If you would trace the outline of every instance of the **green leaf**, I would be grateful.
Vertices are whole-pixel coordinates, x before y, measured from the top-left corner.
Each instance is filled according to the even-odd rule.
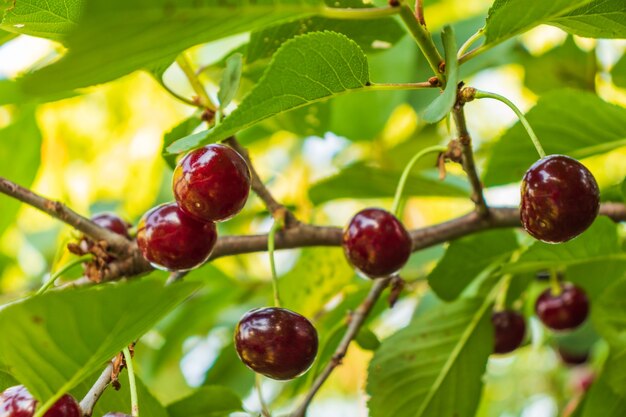
[[[229,343],[223,347],[219,353],[215,362],[207,374],[203,386],[210,386],[218,384],[221,386],[226,386],[230,388],[238,394],[242,396],[248,395],[251,388],[253,387],[255,379],[255,374],[243,364],[237,354],[233,343]],[[234,334],[234,329],[231,330]]]
[[[162,282],[144,279],[133,283],[103,285],[86,289],[49,292],[40,296],[28,298],[6,306],[0,312],[0,324],[5,336],[0,341],[0,351],[12,374],[31,391],[35,397],[45,402],[68,391],[109,360],[124,347],[146,332],[164,315],[198,288],[197,284],[186,283],[164,288]]]
[[[202,122],[200,119],[200,114],[197,113],[182,121],[171,129],[171,130],[164,134],[163,139],[162,155],[168,166],[173,170],[176,166],[177,155],[168,154],[165,152],[165,148],[175,141],[182,137],[186,136],[192,133],[195,129],[199,127]]]
[[[625,204],[626,202],[626,178],[625,178],[621,185],[621,190]]]
[[[0,391],[3,391],[7,388],[14,386],[19,385],[18,381],[12,376],[8,373],[3,371],[0,371]]]
[[[617,395],[610,387],[603,373],[599,378],[595,380],[586,396],[586,399],[583,408],[582,413],[580,417],[623,417],[626,413],[626,397]]]
[[[197,390],[192,394],[168,406],[167,410],[169,417],[226,417],[232,412],[243,410],[243,406],[240,398],[229,388],[218,386],[206,386]]]
[[[20,35],[13,33],[5,31],[0,31],[0,45],[2,45],[5,43],[10,41]]]
[[[356,342],[362,349],[374,351],[378,349],[381,343],[376,334],[372,330],[367,327],[362,327],[358,333],[355,339]]]
[[[3,17],[0,24],[0,29],[16,33],[58,40],[64,40],[76,27],[85,3],[85,0],[63,0],[59,1],[37,0],[13,0],[12,6],[8,8]]]
[[[235,53],[228,58],[226,62],[226,67],[222,76],[218,93],[218,99],[221,108],[225,108],[232,100],[235,96],[239,87],[242,69],[242,61],[243,57],[241,53]]]
[[[548,93],[541,97],[536,105],[526,115],[542,144],[548,154],[565,154],[579,159],[607,152],[626,145],[626,109],[606,102],[593,93],[567,89]],[[539,158],[525,130],[518,122],[503,135],[494,146],[486,170],[484,181],[486,186],[500,185],[520,181],[527,169]]]
[[[606,288],[601,297],[594,304],[592,311],[592,320],[598,332],[613,346],[621,346],[626,351],[626,270],[622,278]]]
[[[259,60],[269,58],[286,41],[296,36],[311,32],[330,31],[343,34],[354,41],[367,53],[379,52],[399,41],[406,33],[395,19],[390,17],[370,20],[351,20],[331,19],[315,16],[309,18],[296,20],[268,27],[251,33],[246,55],[246,62],[249,64]],[[374,7],[370,5],[366,7]]]
[[[309,188],[309,197],[315,206],[332,200],[346,198],[355,199],[393,197],[401,172],[387,170],[371,167],[361,164],[355,164],[344,169],[335,175],[317,182]],[[445,181],[439,180],[437,174],[433,172],[412,173],[406,185],[405,196],[441,196],[466,198],[469,193],[467,182],[459,177],[448,175]]]
[[[617,86],[621,88],[626,88],[626,54],[624,54],[618,62],[612,68],[611,72],[613,83]]]
[[[271,116],[340,94],[353,90],[364,90],[369,84],[368,66],[366,58],[356,43],[342,35],[330,32],[316,32],[297,37],[285,43],[278,51],[260,81],[243,100],[237,109],[230,114],[221,124],[205,132],[201,132],[179,140],[166,149],[171,153],[179,153],[209,143],[222,140],[237,132]]]
[[[449,246],[444,256],[428,277],[430,288],[442,299],[448,301],[456,299],[467,286],[491,265],[495,264],[499,265],[513,253],[519,246],[513,230],[495,230],[478,234],[453,241]]]
[[[487,22],[485,27],[486,33],[486,43],[498,43],[550,20],[562,16],[578,7],[590,2],[592,0],[564,0],[538,1],[530,2],[527,0],[496,0],[489,11]]]
[[[102,416],[109,412],[114,411],[129,413],[131,410],[131,405],[130,390],[128,386],[128,375],[125,370],[120,376],[119,381],[123,387],[118,391],[110,388],[105,391],[95,405],[93,416]],[[142,415],[153,417],[170,417],[165,408],[152,394],[144,384],[139,376],[135,375],[138,398]],[[103,371],[98,370],[83,381],[76,389],[72,390],[72,394],[78,399],[83,398]]]
[[[563,88],[574,88],[595,92],[595,80],[597,69],[596,54],[595,50],[583,51],[574,42],[573,37],[569,36],[562,45],[556,47],[541,56],[535,57],[527,52],[521,62],[525,71],[525,85],[537,94],[542,94],[548,91]]]
[[[286,274],[278,279],[281,298],[284,307],[291,309],[307,317],[311,317],[320,311],[323,306],[334,296],[343,290],[354,278],[354,271],[347,263],[342,250],[338,248],[322,247],[303,249],[295,266]]]
[[[626,266],[626,253],[621,251],[618,235],[617,225],[611,220],[605,217],[599,217],[590,228],[577,238],[565,243],[557,245],[536,242],[514,263],[503,266],[502,273],[534,273],[555,268],[565,270],[565,279],[585,288],[592,299],[599,296],[607,287],[624,274]]]
[[[622,1],[608,0],[595,0],[585,5],[548,22],[548,24],[556,26],[568,32],[579,36],[595,38],[626,38],[626,3]]]
[[[29,187],[34,180],[40,166],[42,137],[35,118],[35,107],[30,106],[17,109],[11,124],[0,130],[0,176],[4,177],[25,187]],[[22,204],[18,201],[5,195],[0,195],[0,236],[16,219],[17,212]]]
[[[65,42],[69,49],[63,58],[53,64],[26,76],[20,82],[24,91],[31,95],[48,96],[109,81],[139,69],[148,68],[169,58],[192,46],[267,26],[285,19],[301,18],[320,11],[322,4],[317,0],[266,0],[252,4],[243,0],[235,0],[225,3],[219,0],[196,1],[192,0],[181,0],[174,2],[163,0],[132,2],[124,0],[112,0],[104,2],[96,1],[87,2],[78,25]]]
[[[426,109],[421,117],[428,123],[435,123],[443,119],[451,110],[456,100],[458,79],[458,67],[456,42],[453,27],[446,25],[443,30],[442,37],[445,54],[445,64],[446,86],[443,93],[434,100]]]
[[[626,395],[626,344],[620,347],[612,349],[609,357],[605,363],[604,376],[611,389],[617,394],[624,398]],[[624,316],[624,307],[621,305],[621,311],[622,319]]]
[[[493,344],[491,320],[491,301],[478,299],[464,299],[454,303],[438,306],[413,320],[408,327],[399,331],[384,341],[375,354],[369,366],[367,388],[370,398],[368,405],[372,417],[421,417],[440,416],[473,417],[477,407],[482,389],[482,378]]]

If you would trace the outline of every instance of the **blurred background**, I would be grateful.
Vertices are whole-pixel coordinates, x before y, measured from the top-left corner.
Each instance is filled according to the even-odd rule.
[[[163,144],[173,127],[193,116],[195,109],[175,99],[148,73],[138,72],[107,84],[81,91],[79,95],[50,103],[0,107],[0,174],[88,215],[111,210],[134,224],[145,211],[160,203],[172,200],[171,169],[162,156]],[[407,160],[419,148],[446,141],[453,135],[446,123],[427,127],[417,116],[432,97],[429,92],[409,92],[382,92],[347,96],[277,117],[241,134],[240,141],[248,147],[256,169],[276,198],[294,210],[299,219],[317,224],[343,226],[358,209],[373,205],[389,208],[397,180]],[[247,397],[246,405],[251,411],[259,408],[252,390],[253,374],[237,361],[231,342],[233,326],[246,310],[270,303],[269,264],[266,253],[223,258],[193,272],[189,278],[207,283],[200,297],[180,307],[137,345],[139,374],[157,398],[166,404],[185,395],[195,386],[220,382]],[[552,89],[567,87],[596,92],[603,100],[626,107],[626,83],[610,73],[626,49],[626,41],[592,40],[569,36],[555,27],[541,26],[517,39],[509,41],[464,68],[464,81],[470,85],[505,95],[525,111],[534,106],[538,96]],[[490,360],[479,417],[555,417],[576,400],[593,374],[593,363],[604,356],[606,348],[597,342],[592,329],[584,328],[563,340],[545,334],[534,321],[528,345],[511,355]],[[277,254],[282,296],[296,310],[314,319],[322,335],[322,357],[329,356],[342,329],[335,326],[368,288],[368,282],[354,275],[337,247],[282,251]],[[425,304],[438,302],[428,290],[424,279],[445,250],[443,245],[415,253],[403,274],[409,289],[391,311],[381,305],[370,324],[312,405],[310,416],[367,416],[364,386],[368,361],[379,340],[406,324]],[[0,195],[0,302],[10,301],[37,288],[51,272],[71,258],[64,245],[78,236],[58,221]],[[403,220],[408,228],[423,227],[467,213],[472,207],[460,167],[448,163],[448,178],[441,184],[430,160],[423,163],[420,176],[411,188]],[[422,82],[419,52],[408,35],[394,45],[384,42],[376,43],[367,51],[374,82]],[[51,41],[21,35],[0,46],[0,78],[11,79],[46,64],[62,53],[62,46]],[[514,114],[499,102],[485,100],[467,105],[468,124],[476,146],[480,173],[498,137],[516,121]],[[456,22],[458,39],[464,40],[483,24],[490,1],[474,0],[426,1],[426,19],[433,34],[446,22]],[[206,67],[200,76],[212,96],[216,94],[225,56],[249,40],[245,34],[188,50],[195,68]],[[626,147],[584,160],[609,198],[626,174]],[[260,201],[253,195],[242,214],[219,226],[220,235],[268,232],[272,221]],[[279,411],[307,384],[308,375],[292,384],[265,381],[265,393]],[[513,206],[519,203],[517,183],[489,188],[486,193],[490,206]],[[179,95],[192,98],[193,91],[175,64],[165,72],[164,83]],[[569,345],[572,356],[590,354],[589,362],[581,366],[565,366],[556,346]],[[258,66],[245,67],[238,102],[258,76]],[[78,270],[64,279],[77,278]]]

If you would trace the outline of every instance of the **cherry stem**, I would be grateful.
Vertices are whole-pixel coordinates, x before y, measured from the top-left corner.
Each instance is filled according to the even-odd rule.
[[[281,304],[280,300],[278,284],[278,278],[275,265],[275,260],[274,256],[275,248],[275,235],[278,230],[282,228],[281,222],[274,220],[271,228],[268,235],[268,251],[273,285],[274,305],[279,308]]]
[[[259,398],[259,402],[261,407],[261,413],[263,417],[271,417],[271,413],[263,397],[262,388],[262,375],[257,373],[255,379],[255,387]]]
[[[484,36],[485,31],[485,27],[483,25],[478,31],[468,38],[458,51],[457,55],[457,59],[461,59],[465,54],[468,49],[479,39],[483,36]]]
[[[44,293],[51,287],[52,287],[58,278],[78,264],[89,261],[94,258],[91,254],[80,257],[69,262],[63,266],[57,271],[52,274],[48,281],[41,286],[35,295],[40,295]]]
[[[409,161],[404,170],[399,181],[395,194],[391,210],[393,214],[397,217],[399,217],[402,198],[405,186],[408,179],[410,173],[415,164],[424,156],[430,153],[435,153],[433,152],[441,153],[446,151],[448,147],[440,146],[432,146],[421,150]]]
[[[555,270],[551,270],[550,273],[550,282],[551,294],[554,296],[558,296],[562,293],[562,288],[561,284],[559,280],[558,272]]]
[[[483,91],[479,90],[476,90],[474,98],[478,99],[485,98],[489,98],[494,99],[500,101],[508,106],[518,117],[521,123],[526,130],[532,141],[534,146],[541,158],[545,158],[546,154],[539,140],[531,126],[526,118],[519,108],[513,103],[505,97],[497,94]]]
[[[176,59],[177,63],[187,78],[190,84],[197,96],[201,107],[210,109],[215,110],[216,108],[196,74],[191,65],[185,53],[181,53]]]
[[[130,394],[131,398],[132,417],[139,417],[139,410],[137,390],[133,364],[132,360],[132,356],[128,347],[126,347],[122,350],[125,360],[128,374]]]

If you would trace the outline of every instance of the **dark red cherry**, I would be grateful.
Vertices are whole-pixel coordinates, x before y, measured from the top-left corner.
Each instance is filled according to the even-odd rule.
[[[292,311],[282,308],[261,308],[252,310],[245,314],[239,322],[235,331],[235,347],[240,358],[249,368],[256,372],[277,380],[286,380],[294,378],[306,372],[314,361],[318,347],[318,340],[317,331],[307,318]]]
[[[0,417],[32,417],[36,411],[37,401],[24,386],[20,385],[7,388],[0,396]],[[44,417],[82,417],[82,413],[79,405],[72,396],[65,394],[44,414]]]
[[[589,307],[589,301],[583,289],[566,282],[562,287],[561,293],[557,295],[553,294],[551,289],[546,289],[537,299],[535,305],[535,311],[540,320],[549,328],[555,330],[570,330],[576,328],[584,322],[588,315]]]
[[[398,272],[406,263],[411,253],[412,245],[411,239],[407,231],[399,220],[392,214],[386,210],[375,208],[369,208],[359,212],[353,217],[343,233],[342,245],[347,259],[351,265],[364,275],[371,278],[385,277]]]
[[[157,268],[175,271],[179,271],[192,269],[204,263],[210,255],[217,240],[217,233],[215,224],[211,222],[200,222],[187,215],[174,203],[168,203],[156,207],[147,212],[139,222],[137,234],[137,243],[145,259]]]
[[[521,188],[521,202],[520,211],[522,224],[528,233],[539,240],[551,243],[559,243],[567,241],[577,236],[583,232],[592,224],[598,213],[600,198],[599,189],[594,177],[588,169],[575,159],[562,155],[551,155],[541,159],[531,166],[523,177]]]
[[[526,329],[525,321],[523,316],[515,311],[506,310],[492,313],[492,323],[494,327],[494,353],[499,354],[504,354],[512,352],[520,346],[524,340]]]
[[[557,350],[558,354],[564,364],[574,366],[583,364],[588,362],[589,356],[589,351],[577,352],[567,349],[563,347],[558,347]]]
[[[245,160],[234,150],[227,146],[219,144],[212,144],[193,151],[180,160],[174,172],[173,179],[173,191],[178,205],[189,215],[203,221],[224,221],[236,215],[244,206],[247,200],[250,188],[250,172]]]
[[[111,231],[118,234],[130,239],[130,236],[128,232],[128,229],[131,225],[127,223],[115,214],[107,212],[103,212],[92,216],[91,220],[98,225]]]

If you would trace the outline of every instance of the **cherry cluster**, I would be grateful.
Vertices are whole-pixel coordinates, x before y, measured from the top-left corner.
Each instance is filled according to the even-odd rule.
[[[563,155],[550,155],[539,160],[529,168],[522,180],[520,214],[523,227],[532,237],[547,243],[561,243],[571,240],[589,228],[598,214],[600,201],[599,188],[591,172],[577,160]],[[542,323],[548,328],[555,331],[567,331],[575,329],[586,320],[589,310],[589,301],[583,289],[570,283],[558,283],[558,289],[550,288],[541,293],[535,303],[535,313]],[[521,345],[524,339],[526,327],[523,316],[515,311],[496,311],[492,316],[495,334],[494,352],[501,354],[512,352]],[[575,362],[581,358],[568,359],[567,355],[561,355],[566,363]]]
[[[217,241],[217,231],[215,223],[230,219],[243,208],[248,198],[250,187],[250,172],[246,162],[234,149],[221,144],[211,144],[188,153],[176,166],[173,177],[173,191],[176,201],[160,205],[146,212],[138,224],[137,243],[144,257],[156,268],[172,271],[185,271],[198,267],[208,259]]]

